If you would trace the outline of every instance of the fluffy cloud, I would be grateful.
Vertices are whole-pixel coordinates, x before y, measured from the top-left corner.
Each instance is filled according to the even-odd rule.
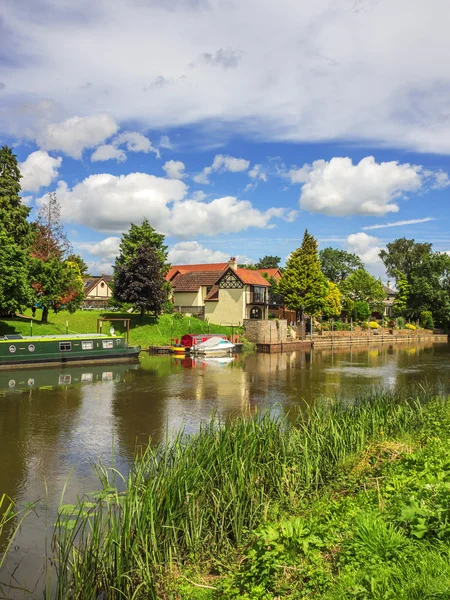
[[[182,179],[186,176],[185,172],[184,174],[185,166],[183,162],[179,161],[169,160],[164,164],[162,168],[166,172],[168,179]]]
[[[261,180],[265,182],[267,181],[267,177],[266,173],[262,170],[262,166],[259,164],[255,164],[252,168],[248,173],[249,177],[253,179],[257,179]]]
[[[359,232],[348,236],[344,245],[346,250],[359,256],[369,271],[374,275],[378,277],[385,277],[385,269],[379,254],[383,246],[380,239],[362,232]]]
[[[55,158],[51,157],[47,152],[40,150],[30,154],[25,161],[19,164],[19,168],[22,174],[21,185],[23,191],[37,191],[42,187],[48,187],[58,175],[58,170],[63,162],[61,157]]]
[[[372,156],[364,157],[358,164],[353,164],[351,158],[335,157],[329,161],[319,160],[289,173],[292,182],[303,183],[300,198],[300,208],[314,212],[337,216],[361,215],[380,216],[390,212],[398,212],[399,208],[396,200],[401,198],[406,193],[421,189],[429,175],[425,175],[422,168],[406,163],[400,165],[397,161],[377,163]]]
[[[81,158],[83,150],[89,148],[94,148],[116,133],[118,126],[114,119],[109,114],[95,114],[95,115],[84,117],[75,116],[58,123],[50,123],[42,127],[36,136],[36,142],[43,150],[59,150],[72,157],[77,159]]]
[[[151,152],[155,154],[160,159],[160,154],[158,149],[154,147],[149,139],[140,133],[136,132],[126,131],[121,133],[114,139],[112,143],[117,146],[125,145],[128,151],[135,152],[140,152],[147,153]]]
[[[85,242],[76,244],[76,248],[98,257],[104,260],[108,259],[114,261],[115,257],[118,256],[121,237],[112,236],[104,239],[99,242]]]
[[[224,252],[217,250],[212,250],[195,241],[189,241],[185,242],[180,242],[176,244],[169,249],[168,258],[169,262],[176,265],[189,264],[214,263],[227,262],[230,258],[229,253]],[[244,256],[239,256],[237,258],[238,262],[248,264],[251,260]]]
[[[111,144],[106,144],[98,147],[94,152],[91,157],[91,161],[95,162],[100,161],[115,160],[119,162],[124,162],[126,159],[126,153],[122,150]]]
[[[250,165],[250,161],[240,158],[236,158],[231,156],[219,154],[215,156],[214,160],[211,166],[208,166],[203,169],[201,173],[193,177],[195,182],[203,184],[209,184],[210,180],[209,178],[212,172],[241,172],[247,170]]]
[[[60,182],[57,191],[63,219],[70,222],[75,222],[99,231],[112,232],[121,232],[129,227],[130,222],[139,223],[144,217],[148,217],[155,228],[165,234],[183,237],[202,234],[212,236],[216,234],[243,231],[250,227],[263,228],[271,228],[275,226],[272,222],[274,218],[290,219],[292,215],[283,208],[273,208],[263,211],[254,208],[250,202],[231,197],[218,198],[210,202],[203,202],[197,199],[186,199],[188,189],[185,183],[179,180],[162,178],[142,173],[134,173],[123,176],[115,176],[108,174],[92,175],[70,189],[65,182]]]

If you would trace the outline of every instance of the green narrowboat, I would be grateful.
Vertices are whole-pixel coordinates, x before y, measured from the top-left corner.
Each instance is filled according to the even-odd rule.
[[[0,369],[33,365],[34,366],[42,366],[53,364],[99,363],[137,360],[141,350],[140,346],[129,346],[124,338],[113,335],[97,334],[50,335],[40,336],[23,336],[19,334],[0,336]]]

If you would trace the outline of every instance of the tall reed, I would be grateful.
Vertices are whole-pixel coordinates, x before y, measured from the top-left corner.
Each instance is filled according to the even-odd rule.
[[[201,426],[198,435],[186,436],[182,433],[165,445],[146,448],[137,458],[125,484],[125,491],[121,493],[112,485],[110,470],[98,468],[104,491],[95,502],[80,503],[67,522],[67,515],[61,515],[56,528],[54,543],[57,584],[56,598],[65,598],[157,598],[157,580],[165,568],[191,560],[207,559],[242,542],[247,532],[259,526],[274,504],[293,510],[300,498],[319,489],[332,480],[346,460],[362,450],[370,441],[385,437],[392,438],[415,434],[420,431],[431,412],[447,406],[445,398],[426,404],[423,398],[402,399],[389,393],[379,393],[349,405],[339,402],[317,406],[291,420],[268,413],[254,418],[243,416],[225,424],[215,419]]]

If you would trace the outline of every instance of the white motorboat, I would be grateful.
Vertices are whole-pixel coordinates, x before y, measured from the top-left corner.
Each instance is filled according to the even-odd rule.
[[[208,356],[213,355],[222,355],[231,353],[235,346],[236,345],[227,340],[219,337],[212,337],[197,345],[193,349],[194,353]]]

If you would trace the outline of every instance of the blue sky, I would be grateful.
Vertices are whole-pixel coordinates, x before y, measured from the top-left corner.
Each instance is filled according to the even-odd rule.
[[[121,233],[146,216],[156,229],[166,234],[172,263],[219,262],[236,255],[243,263],[271,253],[286,258],[299,244],[306,227],[318,238],[321,247],[334,246],[358,253],[372,273],[386,278],[377,253],[388,241],[404,236],[433,243],[435,250],[449,252],[450,69],[448,62],[450,14],[445,0],[392,0],[343,0],[339,3],[319,0],[315,3],[260,0],[124,0],[120,2],[76,0],[2,0],[0,14],[0,142],[13,145],[21,163],[24,201],[35,209],[49,191],[56,191],[62,208],[62,217],[75,249],[87,260],[93,272],[110,272]]]

